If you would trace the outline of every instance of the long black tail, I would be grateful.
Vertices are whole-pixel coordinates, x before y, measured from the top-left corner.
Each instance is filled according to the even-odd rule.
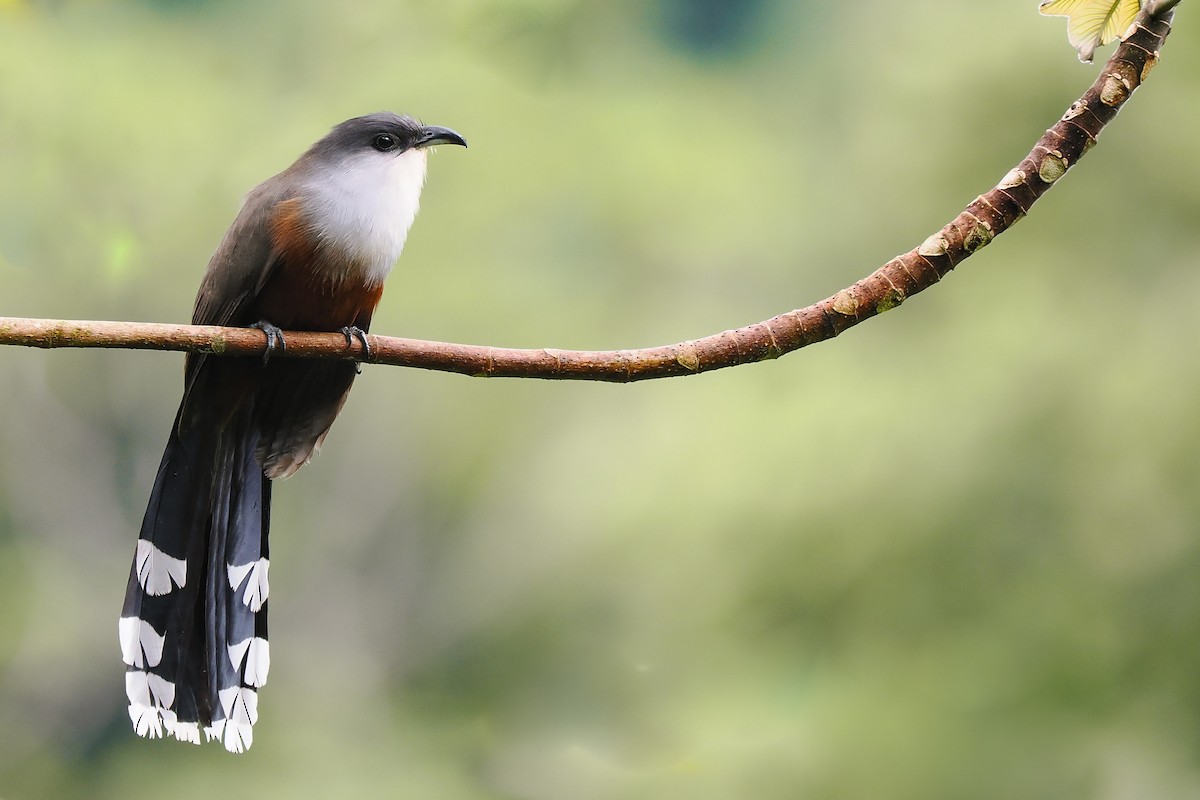
[[[178,416],[160,465],[140,533],[119,626],[131,720],[137,733],[150,739],[170,735],[199,745],[201,728],[208,739],[219,739],[231,752],[240,752],[252,745],[252,727],[257,720],[257,689],[266,682],[270,659],[267,639],[268,547],[271,484],[255,457],[259,435],[247,409],[223,425],[190,424],[182,432]]]

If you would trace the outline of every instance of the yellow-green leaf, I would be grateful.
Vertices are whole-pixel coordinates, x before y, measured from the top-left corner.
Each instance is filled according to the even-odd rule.
[[[1069,41],[1077,50],[1081,61],[1090,62],[1096,47],[1113,41],[1124,35],[1140,10],[1140,0],[1042,0],[1039,10],[1043,15],[1068,16],[1068,31]]]

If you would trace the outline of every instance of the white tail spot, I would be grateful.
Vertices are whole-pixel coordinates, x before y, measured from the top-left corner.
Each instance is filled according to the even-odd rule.
[[[260,687],[266,683],[270,665],[269,644],[266,639],[258,637],[244,639],[240,642],[228,646],[230,660],[236,670],[242,671],[243,660],[245,663],[245,682],[251,686]]]
[[[175,722],[166,725],[167,732],[173,735],[177,740],[192,743],[197,745],[201,745],[199,726],[197,722]]]
[[[245,724],[252,725],[256,723],[258,718],[257,705],[257,693],[252,689],[241,687],[230,687],[219,691],[218,696],[227,721],[237,724]]]
[[[143,667],[156,667],[161,661],[166,635],[159,635],[150,624],[136,617],[122,617],[119,621],[119,637],[123,660],[128,666]]]
[[[129,701],[129,712],[136,732],[143,737],[160,739],[163,735],[163,725],[165,721],[169,730],[175,723],[175,713],[169,709],[175,698],[175,687],[173,683],[153,674],[138,670],[131,670],[126,673],[127,697]]]
[[[151,739],[162,738],[163,733],[160,714],[158,709],[143,705],[130,703],[129,713],[136,733],[140,736]]]
[[[218,695],[225,718],[214,722],[212,726],[206,727],[205,734],[210,740],[214,738],[221,740],[228,751],[241,754],[253,744],[253,726],[257,720],[257,695],[254,690],[242,687],[232,687],[218,691]]]
[[[269,582],[268,578],[269,562],[268,558],[261,558],[256,561],[243,565],[227,565],[229,585],[232,590],[237,591],[248,574],[249,575],[242,598],[245,605],[249,607],[251,611],[258,612],[267,600],[269,593]]]
[[[153,596],[168,594],[174,586],[182,587],[185,585],[187,568],[185,560],[168,556],[151,542],[140,538],[137,543],[135,558],[135,567],[139,582],[144,591]]]
[[[155,674],[137,670],[129,670],[126,674],[127,696],[131,704],[136,703],[147,705],[152,705],[159,708],[170,708],[175,698],[175,684]]]

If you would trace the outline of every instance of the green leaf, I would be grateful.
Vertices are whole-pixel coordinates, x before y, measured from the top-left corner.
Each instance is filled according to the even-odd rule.
[[[1068,40],[1077,50],[1081,61],[1090,62],[1096,47],[1120,38],[1125,34],[1140,10],[1140,0],[1042,0],[1039,10],[1042,15],[1068,16]]]

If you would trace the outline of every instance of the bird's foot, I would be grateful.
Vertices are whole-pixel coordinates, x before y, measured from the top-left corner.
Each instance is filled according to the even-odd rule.
[[[356,338],[362,345],[364,353],[364,360],[370,361],[372,357],[371,348],[367,338],[367,332],[359,327],[351,325],[342,327],[339,331],[345,336],[347,348],[351,347]],[[356,373],[361,373],[361,361],[356,363]]]
[[[261,320],[249,326],[249,327],[263,331],[266,337],[266,349],[263,355],[263,365],[267,364],[271,356],[275,351],[278,346],[280,352],[286,351],[286,343],[281,329],[273,324],[265,320]]]

